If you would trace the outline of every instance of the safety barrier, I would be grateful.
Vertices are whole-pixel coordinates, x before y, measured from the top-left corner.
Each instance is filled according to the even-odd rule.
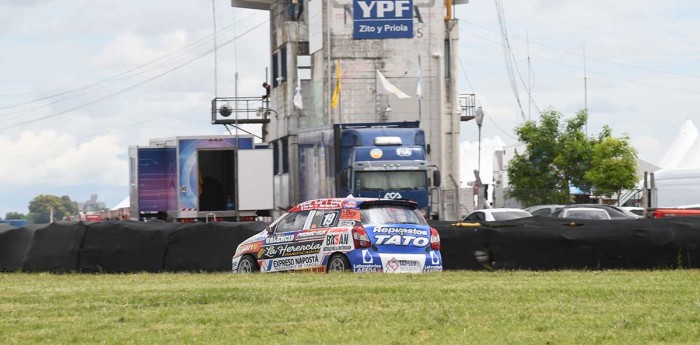
[[[440,233],[444,269],[523,269],[540,270],[563,269],[650,269],[655,268],[700,267],[700,217],[695,217],[602,221],[598,220],[572,222],[549,218],[535,217],[531,219],[479,224],[452,222],[429,222]],[[131,272],[228,271],[237,245],[245,239],[263,230],[267,224],[259,222],[244,223],[213,222],[209,223],[121,222],[112,221],[99,223],[63,222],[45,225],[31,225],[18,228],[0,227],[0,271],[55,272],[93,272],[114,273]]]

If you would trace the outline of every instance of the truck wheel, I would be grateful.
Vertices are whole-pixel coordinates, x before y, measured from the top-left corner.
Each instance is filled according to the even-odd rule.
[[[346,256],[337,252],[336,254],[332,255],[327,265],[327,273],[340,272],[349,272],[351,269],[350,264]]]
[[[254,258],[249,255],[245,255],[240,259],[237,271],[240,274],[244,274],[255,273],[259,271],[260,269],[257,262]]]

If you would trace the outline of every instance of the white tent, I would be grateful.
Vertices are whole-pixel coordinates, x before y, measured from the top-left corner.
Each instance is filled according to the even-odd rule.
[[[128,196],[118,204],[112,208],[110,209],[113,211],[121,209],[130,207],[130,197]]]
[[[690,120],[686,120],[682,125],[679,132],[666,153],[659,163],[659,166],[663,169],[681,169],[700,168],[700,133],[694,123]]]

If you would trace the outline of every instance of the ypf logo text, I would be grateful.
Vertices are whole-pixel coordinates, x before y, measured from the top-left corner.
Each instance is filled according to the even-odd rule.
[[[370,19],[393,18],[412,18],[412,11],[410,1],[406,0],[399,0],[395,1],[391,0],[359,0],[357,3],[362,13],[362,18]]]
[[[353,10],[354,28],[353,37],[356,39],[374,39],[397,38],[413,38],[413,0],[355,0]]]

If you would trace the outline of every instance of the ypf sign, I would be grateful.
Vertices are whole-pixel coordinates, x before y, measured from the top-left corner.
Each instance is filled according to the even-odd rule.
[[[413,25],[413,0],[354,0],[353,14],[354,24],[353,39],[375,39],[398,38],[413,38],[414,34]]]

